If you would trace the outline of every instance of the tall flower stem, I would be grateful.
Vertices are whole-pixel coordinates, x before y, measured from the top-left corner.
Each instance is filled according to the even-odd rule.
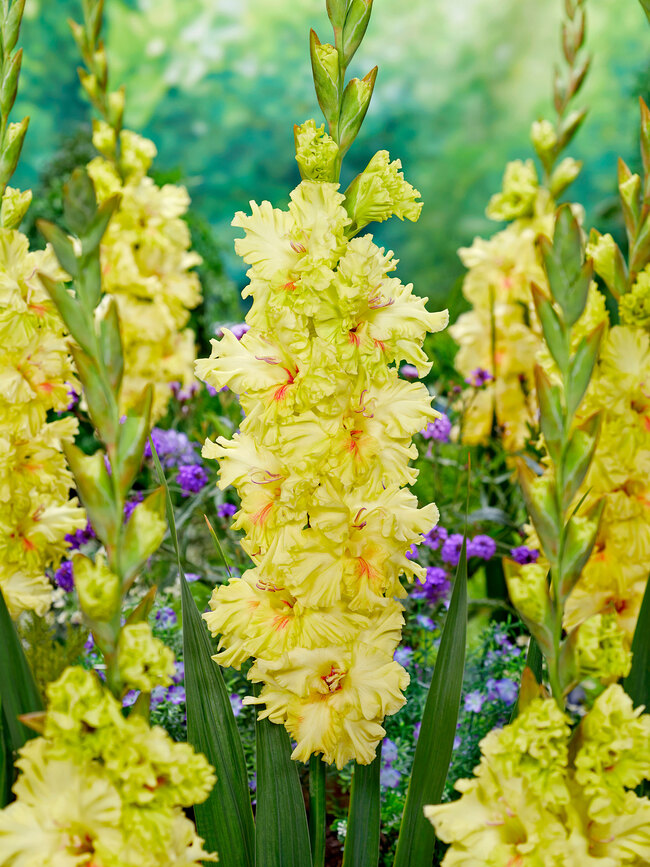
[[[313,867],[324,867],[325,863],[326,804],[326,765],[319,755],[312,754],[309,761],[309,827]]]

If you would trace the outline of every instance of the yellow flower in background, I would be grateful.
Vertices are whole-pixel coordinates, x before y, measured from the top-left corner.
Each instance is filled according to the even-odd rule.
[[[200,256],[190,249],[191,242],[189,228],[182,218],[188,208],[190,200],[185,188],[168,184],[159,188],[147,173],[157,152],[153,143],[128,130],[120,134],[120,167],[125,177],[121,176],[112,157],[114,150],[113,133],[104,122],[95,123],[93,142],[102,155],[91,161],[88,171],[95,185],[99,203],[116,194],[121,194],[121,201],[102,241],[103,290],[116,298],[120,317],[125,359],[125,375],[120,395],[124,411],[137,403],[145,386],[150,382],[154,384],[154,421],[164,415],[170,395],[170,382],[178,382],[186,388],[193,380],[192,368],[195,358],[194,332],[187,327],[190,311],[202,300],[198,276],[191,269],[202,262]]]
[[[77,431],[77,420],[71,417],[48,421],[48,412],[65,410],[71,399],[68,391],[76,385],[63,324],[49,296],[37,277],[38,270],[58,280],[65,278],[51,250],[30,252],[27,238],[16,230],[0,229],[0,345],[4,346],[0,358],[0,588],[13,618],[28,609],[43,614],[50,606],[52,588],[44,570],[56,567],[67,550],[66,535],[86,525],[84,512],[70,496],[73,481],[62,454],[62,443],[72,441]]]
[[[650,731],[650,717],[633,708],[632,702],[619,685],[612,685],[599,696],[590,712],[583,718],[572,740],[568,719],[551,699],[536,699],[523,709],[514,722],[487,735],[481,743],[482,757],[472,780],[459,780],[455,787],[463,797],[450,803],[423,808],[441,840],[451,844],[442,862],[443,867],[500,867],[505,864],[521,867],[563,867],[645,865],[650,858],[650,799],[638,797],[632,790],[650,775],[646,746]]]
[[[254,701],[273,722],[284,724],[297,743],[293,758],[305,761],[315,753],[341,767],[351,759],[368,764],[383,733],[382,720],[403,705],[408,675],[392,658],[401,635],[402,607],[395,598],[406,595],[399,576],[423,578],[423,569],[405,554],[439,519],[435,505],[418,508],[417,499],[405,489],[417,476],[408,463],[417,454],[410,438],[436,416],[427,387],[399,379],[396,368],[403,360],[415,365],[423,376],[432,366],[421,349],[426,334],[446,327],[448,313],[428,313],[423,300],[392,274],[397,262],[368,235],[349,238],[354,229],[338,184],[306,179],[292,192],[288,211],[251,203],[251,215],[237,214],[232,224],[245,230],[235,249],[250,266],[244,295],[254,299],[246,319],[251,329],[239,340],[227,330],[213,345],[211,358],[196,362],[197,375],[216,388],[226,385],[239,396],[246,417],[234,438],[206,442],[203,456],[220,460],[220,488],[235,484],[242,500],[234,526],[246,532],[242,544],[255,567],[215,589],[206,620],[214,635],[220,635],[218,663],[238,666],[253,656],[249,677],[263,687]],[[416,194],[384,151],[379,153],[356,181],[357,202],[364,214],[399,215],[415,220],[420,212]],[[324,132],[308,124],[298,129],[299,157],[313,178],[327,178],[333,150]]]

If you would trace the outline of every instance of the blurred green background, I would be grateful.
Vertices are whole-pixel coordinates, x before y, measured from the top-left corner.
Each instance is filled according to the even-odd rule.
[[[344,184],[363,168],[376,149],[386,148],[403,162],[408,179],[422,191],[425,207],[417,225],[393,221],[376,228],[376,236],[398,253],[400,276],[441,306],[455,300],[462,268],[455,251],[478,234],[495,231],[483,215],[487,199],[498,188],[506,160],[532,155],[527,135],[532,120],[550,114],[552,69],[559,56],[559,24],[563,0],[376,0],[368,34],[353,64],[352,74],[363,75],[377,62],[379,74],[369,115],[344,167]],[[113,84],[127,84],[127,126],[151,137],[159,148],[157,169],[188,184],[197,216],[209,222],[223,248],[227,270],[240,287],[244,282],[243,269],[232,252],[231,216],[253,198],[284,206],[299,176],[293,154],[293,123],[320,116],[311,81],[307,33],[312,25],[323,41],[331,38],[323,0],[106,0],[107,40]],[[569,154],[585,160],[585,170],[571,193],[587,207],[588,224],[602,226],[612,220],[617,155],[637,165],[637,95],[648,95],[650,30],[637,0],[592,0],[587,4],[589,48],[595,60],[581,101],[591,106],[589,116]],[[16,116],[32,115],[17,184],[34,187],[66,137],[88,121],[90,114],[77,82],[78,56],[65,19],[79,16],[80,0],[28,0],[21,42],[25,56]]]

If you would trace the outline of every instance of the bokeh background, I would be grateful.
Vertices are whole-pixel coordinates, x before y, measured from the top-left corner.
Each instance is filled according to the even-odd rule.
[[[376,149],[385,148],[402,159],[408,179],[421,190],[426,207],[417,226],[393,221],[376,229],[376,236],[396,251],[401,261],[399,275],[441,305],[458,307],[461,266],[455,251],[478,234],[494,231],[483,214],[490,195],[498,189],[506,160],[532,155],[528,135],[531,120],[550,115],[552,70],[559,55],[560,0],[376,0],[368,33],[351,71],[362,76],[377,62],[379,74],[371,107],[361,134],[345,162],[344,184],[363,168]],[[126,125],[154,139],[159,149],[157,169],[161,177],[185,182],[192,196],[194,213],[204,236],[211,228],[228,275],[241,288],[245,275],[232,250],[231,216],[254,198],[283,206],[299,177],[293,154],[293,124],[312,116],[320,120],[309,66],[308,31],[312,25],[324,41],[331,38],[323,0],[106,0],[107,41],[113,85],[124,82],[127,88]],[[593,0],[588,5],[588,45],[594,60],[582,101],[590,106],[590,114],[569,154],[585,161],[583,174],[571,194],[586,206],[588,224],[606,228],[615,221],[616,160],[619,155],[637,166],[638,95],[647,95],[650,78],[650,30],[637,0]],[[70,159],[71,143],[64,141],[77,134],[89,122],[90,110],[77,84],[77,52],[65,19],[79,16],[80,0],[28,0],[22,39],[25,55],[16,117],[29,113],[31,122],[17,183],[37,189],[57,174],[56,159]],[[223,315],[235,315],[235,292],[220,302]]]

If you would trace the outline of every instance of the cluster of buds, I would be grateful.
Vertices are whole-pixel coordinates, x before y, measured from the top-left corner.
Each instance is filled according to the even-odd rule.
[[[424,569],[406,555],[439,518],[434,504],[421,508],[406,487],[417,478],[408,461],[418,454],[410,438],[436,417],[426,385],[400,380],[397,370],[402,359],[424,376],[431,367],[421,347],[426,334],[446,327],[448,312],[430,313],[409,286],[388,275],[396,268],[393,256],[374,244],[371,235],[354,236],[371,219],[386,219],[393,214],[413,220],[419,216],[418,195],[384,151],[377,154],[344,196],[338,189],[338,168],[360,114],[366,113],[369,91],[361,81],[344,87],[341,77],[367,25],[371,2],[328,3],[337,45],[325,45],[311,37],[316,90],[333,135],[309,121],[296,129],[297,160],[303,177],[286,211],[251,202],[252,215],[237,214],[233,222],[247,234],[235,243],[237,252],[250,266],[245,294],[254,300],[246,319],[250,329],[239,339],[227,329],[213,347],[211,358],[197,362],[197,375],[218,390],[226,385],[239,396],[246,417],[234,438],[205,442],[204,456],[221,460],[220,486],[236,485],[242,501],[234,526],[245,531],[243,545],[255,566],[214,591],[207,623],[220,640],[217,662],[238,667],[253,656],[249,679],[262,684],[258,696],[247,700],[263,706],[261,716],[285,725],[297,744],[292,757],[306,762],[314,754],[341,767],[350,759],[369,764],[384,733],[382,719],[402,707],[408,675],[393,658],[403,624],[400,575],[424,579]]]

